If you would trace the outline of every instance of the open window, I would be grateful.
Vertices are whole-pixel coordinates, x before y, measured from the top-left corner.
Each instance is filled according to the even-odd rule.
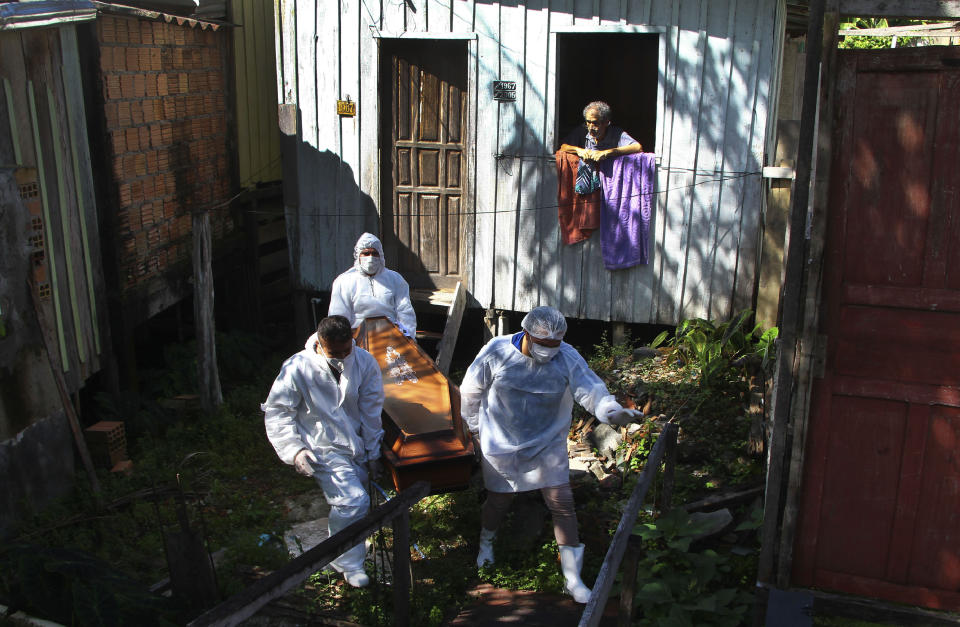
[[[571,129],[582,123],[582,109],[588,102],[599,100],[607,102],[612,108],[612,122],[623,129],[643,145],[644,151],[655,152],[659,51],[659,33],[558,33],[557,38],[557,146]]]

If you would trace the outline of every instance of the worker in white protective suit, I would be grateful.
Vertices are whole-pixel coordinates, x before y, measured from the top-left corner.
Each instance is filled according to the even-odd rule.
[[[488,495],[482,507],[480,545],[477,566],[494,563],[493,542],[496,531],[516,493],[539,489],[552,515],[566,591],[579,603],[586,603],[591,592],[581,579],[584,545],[580,543],[569,475],[567,444],[574,400],[605,423],[623,424],[643,414],[639,411],[623,408],[573,347],[562,341],[567,328],[563,314],[551,307],[537,307],[529,312],[522,322],[523,332],[494,338],[484,346],[467,371],[460,389],[462,398],[462,415],[472,434],[479,437],[482,472]]]
[[[371,233],[363,233],[354,247],[354,266],[337,277],[333,283],[328,315],[342,315],[350,321],[353,328],[357,328],[365,318],[384,316],[394,322],[407,337],[416,338],[416,316],[409,294],[409,286],[400,274],[385,267],[382,242]]]
[[[303,349],[285,361],[263,405],[267,436],[283,462],[293,465],[300,474],[314,477],[322,489],[330,508],[328,529],[331,536],[368,514],[370,501],[365,485],[369,474],[379,474],[380,445],[383,434],[381,419],[384,396],[380,367],[374,357],[354,343],[350,322],[342,316],[331,316],[320,321],[316,333],[310,336]],[[352,587],[364,587],[370,582],[364,570],[365,548],[361,542],[330,563]]]

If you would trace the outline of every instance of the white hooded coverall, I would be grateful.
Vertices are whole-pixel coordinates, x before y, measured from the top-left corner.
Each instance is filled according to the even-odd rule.
[[[282,461],[292,465],[296,454],[303,448],[311,449],[318,461],[314,474],[331,508],[328,528],[331,536],[368,513],[370,501],[365,486],[367,478],[366,462],[379,458],[382,435],[381,414],[384,398],[380,367],[373,356],[356,345],[344,360],[343,372],[338,383],[325,357],[316,351],[317,337],[315,332],[306,342],[304,349],[285,361],[262,406],[267,436]],[[365,550],[362,543],[350,549],[331,563],[340,572],[363,570]]]
[[[358,240],[354,249],[354,266],[337,277],[333,282],[328,315],[341,315],[349,320],[353,328],[357,328],[363,320],[370,317],[385,316],[397,325],[407,337],[415,337],[417,324],[415,311],[409,297],[409,286],[400,274],[385,267],[383,263],[384,253],[381,241],[375,236],[365,232]],[[372,275],[366,274],[360,267],[359,252],[367,248],[374,248],[380,253],[381,267]]]
[[[496,492],[520,492],[569,483],[569,463],[566,441],[571,424],[574,399],[593,415],[603,416],[608,407],[619,404],[575,348],[564,342],[555,357],[546,363],[539,363],[522,353],[511,341],[511,336],[499,336],[485,345],[468,369],[461,386],[462,415],[472,433],[479,432],[484,482],[487,489]]]

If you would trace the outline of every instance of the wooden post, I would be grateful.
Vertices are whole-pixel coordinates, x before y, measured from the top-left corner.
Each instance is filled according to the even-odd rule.
[[[675,437],[667,440],[664,455],[664,468],[663,473],[661,503],[660,508],[662,512],[669,511],[672,507],[672,499],[675,482],[676,453],[677,441]]]
[[[622,564],[621,594],[619,602],[618,627],[631,627],[633,610],[638,565],[642,549],[642,541],[639,536],[631,535],[628,540]]]
[[[405,627],[409,624],[411,576],[409,511],[405,510],[401,515],[394,519],[392,524],[393,534],[393,626],[398,627]]]
[[[805,262],[805,233],[816,125],[825,0],[812,0],[809,7],[809,15],[804,87],[795,184],[791,204],[785,276],[781,299],[782,315],[774,380],[771,441],[762,537],[762,545],[758,568],[758,582],[770,583],[775,567],[783,491],[782,486],[789,416],[793,392],[797,336],[802,320],[803,275]]]
[[[216,357],[214,312],[214,285],[212,267],[212,248],[209,213],[205,211],[196,211],[192,213],[193,233],[194,318],[198,355],[198,384],[201,403],[205,411],[210,412],[221,404],[223,399],[219,379]]]
[[[596,627],[601,619],[605,603],[613,584],[615,576],[623,558],[636,518],[663,459],[667,443],[671,440],[676,441],[678,427],[677,423],[666,423],[648,458],[646,465],[624,509],[623,513],[593,587],[592,592],[578,623],[579,627]]]

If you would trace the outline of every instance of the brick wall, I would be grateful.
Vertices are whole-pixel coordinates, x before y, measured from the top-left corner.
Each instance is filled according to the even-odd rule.
[[[101,14],[96,22],[100,48],[100,66],[112,188],[114,194],[116,254],[122,288],[132,288],[165,272],[171,265],[191,259],[191,211],[214,207],[230,198],[230,167],[227,155],[226,60],[228,33],[178,24]],[[211,225],[214,241],[233,230],[234,223],[226,206],[212,210]]]

